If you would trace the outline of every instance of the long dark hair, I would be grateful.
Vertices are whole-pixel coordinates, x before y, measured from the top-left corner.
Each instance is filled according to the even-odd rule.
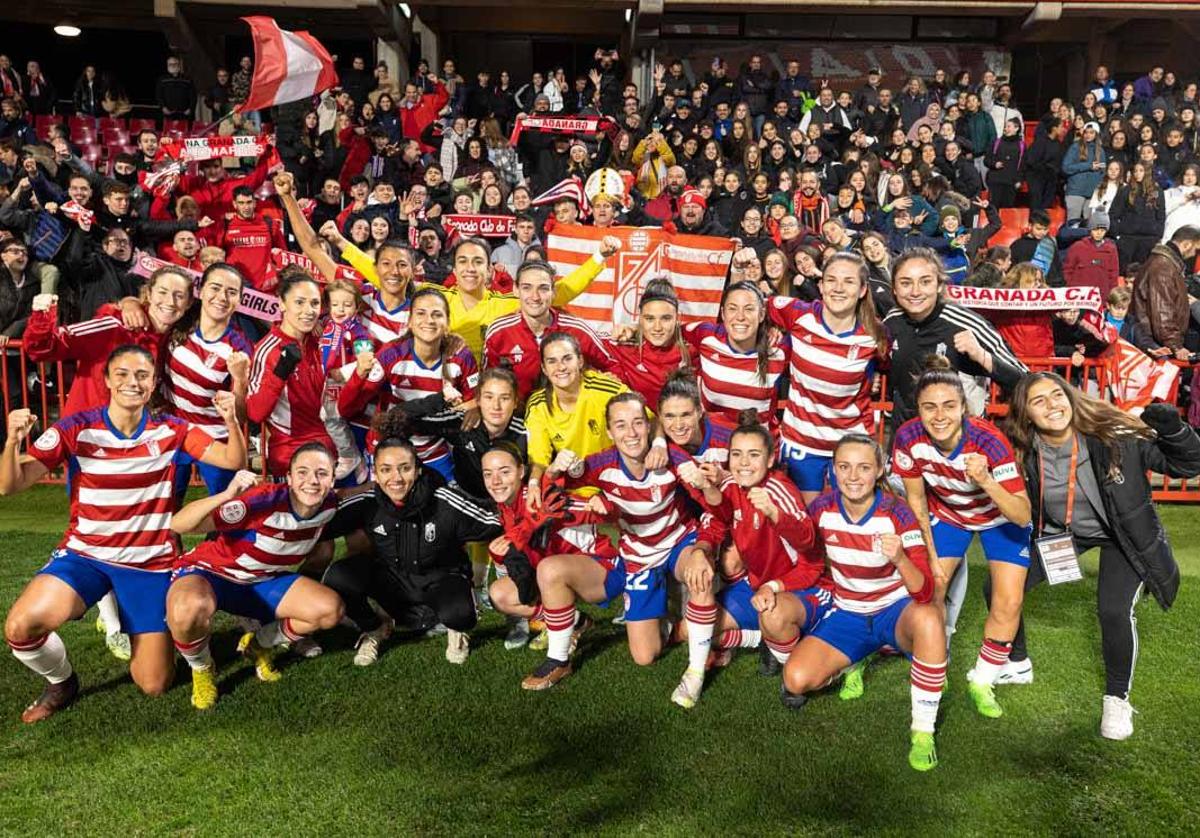
[[[411,299],[411,306],[415,308],[416,300],[426,297],[436,298],[445,309],[447,316],[447,331],[438,342],[438,354],[442,367],[441,372],[443,379],[448,381],[449,366],[446,362],[455,354],[462,345],[462,339],[452,334],[449,330],[449,304],[444,295],[434,287],[426,287],[415,292]],[[411,327],[410,325],[401,336],[401,340],[415,340]]]
[[[760,323],[756,332],[755,349],[757,356],[757,375],[760,382],[765,384],[769,367],[772,350],[770,325],[765,316],[765,308],[766,304],[762,293],[754,283],[747,281],[741,281],[729,284],[723,292],[720,302],[720,308],[723,317],[724,306],[729,296],[736,291],[746,291],[753,295],[764,312],[764,318]]]
[[[179,346],[188,340],[191,333],[198,325],[201,314],[201,305],[198,300],[189,307],[187,311],[174,326],[169,342],[171,347]],[[245,288],[245,280],[240,271],[233,265],[223,262],[218,262],[210,265],[203,273],[200,283],[201,290],[206,285],[214,272],[223,271],[237,277],[241,288]]]
[[[1091,397],[1069,383],[1060,375],[1050,372],[1034,372],[1026,375],[1018,382],[1012,393],[1006,431],[1018,455],[1023,456],[1034,449],[1036,428],[1028,411],[1027,401],[1030,388],[1039,381],[1049,381],[1062,389],[1072,409],[1071,427],[1077,432],[1097,439],[1109,449],[1112,470],[1119,469],[1121,457],[1120,445],[1123,440],[1134,438],[1151,440],[1155,438],[1155,432],[1139,419],[1104,401]]]

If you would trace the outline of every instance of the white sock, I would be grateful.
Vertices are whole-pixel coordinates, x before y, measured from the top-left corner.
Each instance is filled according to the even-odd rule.
[[[207,669],[212,667],[213,661],[210,648],[209,637],[205,636],[199,640],[189,643],[174,642],[177,650],[191,669]]]
[[[52,684],[61,683],[69,679],[73,671],[69,661],[64,643],[56,632],[50,632],[41,643],[28,644],[21,648],[9,643],[14,656],[32,671],[45,678]]]
[[[735,629],[723,632],[716,642],[716,647],[722,649],[745,648],[754,648],[760,645],[762,636],[761,631],[757,630]]]
[[[958,566],[949,584],[946,595],[946,623],[947,649],[949,649],[950,638],[955,633],[957,620],[961,611],[966,598],[968,577],[967,564],[965,559],[959,561]]]
[[[699,605],[689,600],[685,607],[685,613],[688,631],[688,669],[697,672],[704,672],[711,645],[719,606],[714,603],[710,605]]]
[[[255,639],[261,648],[268,649],[289,642],[294,642],[299,639],[299,635],[289,634],[284,625],[287,620],[281,621],[276,620],[261,626],[255,633]]]
[[[121,623],[115,595],[111,590],[96,603],[100,619],[104,623],[106,634],[110,635],[121,631]]]
[[[912,715],[911,731],[934,733],[937,715],[946,677],[946,663],[934,664],[925,663],[913,657],[911,665],[910,674],[911,711]]]
[[[572,605],[565,608],[555,609],[545,609],[543,619],[545,623],[548,635],[547,658],[559,661],[565,661],[569,660],[571,639],[576,619],[576,607]]]

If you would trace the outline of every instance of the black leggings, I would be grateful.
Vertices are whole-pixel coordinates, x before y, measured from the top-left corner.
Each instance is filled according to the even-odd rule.
[[[478,620],[470,575],[453,572],[443,572],[418,576],[399,573],[389,566],[373,557],[360,555],[348,557],[331,565],[322,582],[339,594],[345,603],[347,616],[354,620],[363,632],[379,628],[380,618],[367,600],[372,599],[400,624],[407,628],[424,631],[440,622],[453,631],[470,631]]]
[[[1100,624],[1106,679],[1105,694],[1127,699],[1131,686],[1138,648],[1138,639],[1134,607],[1141,594],[1143,582],[1118,546],[1111,541],[1098,541],[1076,537],[1077,549],[1081,554],[1094,547],[1101,548],[1097,589],[1097,610]],[[1010,660],[1021,661],[1028,657],[1023,616],[1011,649]],[[1033,556],[1025,586],[1026,593],[1046,579],[1039,559]],[[984,597],[990,608],[991,592],[991,577],[985,577]]]
[[[1000,183],[988,182],[989,200],[992,206],[999,208],[1010,208],[1016,206],[1017,190],[1015,185],[1006,183]]]

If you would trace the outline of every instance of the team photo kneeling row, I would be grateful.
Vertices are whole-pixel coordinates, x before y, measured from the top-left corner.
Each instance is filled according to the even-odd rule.
[[[153,274],[139,299],[81,325],[56,327],[52,301],[40,301],[29,328],[79,363],[64,417],[38,433],[30,410],[11,411],[0,466],[0,495],[14,495],[65,467],[72,515],[61,544],[8,610],[4,634],[14,656],[46,682],[22,720],[37,723],[72,704],[80,687],[57,628],[98,604],[114,653],[128,655],[132,679],[145,694],[164,694],[172,685],[177,651],[192,672],[192,705],[212,709],[220,692],[208,638],[217,610],[239,617],[247,628],[237,644],[263,682],[278,680],[277,649],[320,654],[312,634],[347,623],[358,629],[353,663],[373,664],[393,631],[446,631],[448,661],[466,663],[481,600],[508,616],[514,648],[530,636],[546,656],[520,686],[544,691],[572,675],[574,650],[592,622],[577,606],[621,601],[630,657],[651,666],[671,643],[687,644],[687,665],[669,700],[685,709],[699,703],[709,669],[726,665],[735,648],[760,648],[762,672],[780,674],[782,703],[795,709],[840,678],[843,698],[861,696],[866,662],[881,652],[909,658],[912,710],[909,764],[919,771],[937,766],[934,733],[953,635],[966,588],[965,554],[977,534],[988,565],[987,615],[963,690],[984,718],[1002,716],[996,685],[1033,681],[1021,615],[1024,593],[1039,582],[1078,579],[1078,554],[1099,548],[1098,608],[1106,679],[1100,733],[1113,740],[1132,735],[1131,683],[1138,644],[1132,610],[1144,589],[1169,608],[1180,577],[1150,497],[1147,470],[1184,478],[1200,473],[1200,441],[1171,405],[1152,404],[1137,419],[1051,373],[1026,373],[956,325],[952,352],[925,354],[896,405],[890,457],[876,441],[872,396],[875,372],[913,354],[914,324],[953,317],[939,297],[945,279],[935,256],[917,251],[893,266],[897,309],[879,321],[861,258],[839,253],[825,264],[819,301],[766,296],[754,282],[733,281],[723,293],[718,322],[680,324],[678,299],[666,280],[646,285],[636,326],[607,339],[555,308],[563,283],[544,262],[521,266],[512,297],[488,293],[465,304],[462,291],[397,282],[408,256],[397,246],[375,255],[381,286],[401,302],[390,311],[395,336],[377,345],[348,326],[367,292],[288,270],[279,286],[284,319],[252,348],[232,322],[242,278],[226,264],[208,268],[190,312],[191,279],[167,268]],[[1014,372],[1005,431],[973,414],[961,367],[999,379]],[[267,479],[247,470],[246,420],[268,427]],[[605,239],[581,280],[585,286],[620,241]],[[195,465],[210,494],[189,503],[184,495]],[[474,242],[466,241],[460,278],[470,285]],[[346,556],[333,561],[335,540],[344,539]]]

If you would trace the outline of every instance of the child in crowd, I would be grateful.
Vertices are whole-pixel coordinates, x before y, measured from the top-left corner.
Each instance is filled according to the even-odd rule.
[[[349,280],[334,280],[325,287],[327,314],[325,318],[320,341],[322,361],[327,376],[321,415],[327,431],[337,447],[338,460],[335,472],[336,479],[341,480],[353,474],[355,485],[366,480],[367,472],[360,445],[348,420],[340,415],[337,406],[338,395],[347,375],[347,368],[368,352],[373,359],[374,344],[360,316],[364,306],[358,288]]]

